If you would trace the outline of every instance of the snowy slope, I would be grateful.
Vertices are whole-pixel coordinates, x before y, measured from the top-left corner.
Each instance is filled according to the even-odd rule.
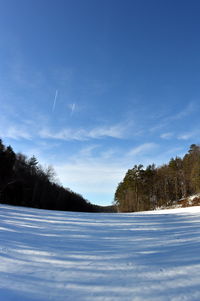
[[[167,300],[172,301],[188,300],[195,301],[200,300],[200,207],[193,207],[189,208],[130,214],[97,214],[47,211],[25,208],[13,207],[0,205],[0,301],[6,301],[53,300],[57,301],[62,300],[95,300],[136,300]]]

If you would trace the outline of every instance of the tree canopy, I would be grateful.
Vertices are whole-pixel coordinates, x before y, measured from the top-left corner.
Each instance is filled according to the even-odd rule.
[[[55,176],[55,172],[52,166],[48,166],[47,168],[43,168],[39,163],[35,155],[30,158],[21,153],[15,154],[11,146],[6,147],[0,138],[0,202],[8,204],[22,206],[33,207],[45,209],[94,212],[99,211],[110,211],[114,210],[112,207],[106,208],[94,205],[84,198],[79,194],[72,191],[68,188],[65,188],[59,184]]]
[[[117,205],[119,211],[124,212],[140,211],[145,210],[150,210],[160,206],[166,206],[170,205],[177,200],[200,192],[200,145],[192,144],[189,149],[188,153],[183,158],[177,157],[171,159],[168,164],[157,167],[153,164],[148,166],[145,168],[141,165],[136,165],[131,169],[128,170],[122,182],[119,183],[115,193],[115,205]]]

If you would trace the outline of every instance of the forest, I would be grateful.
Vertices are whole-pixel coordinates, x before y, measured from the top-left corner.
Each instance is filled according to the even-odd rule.
[[[122,182],[119,183],[115,193],[113,206],[99,206],[91,203],[79,194],[74,192],[68,188],[64,188],[56,179],[54,168],[50,166],[46,168],[42,167],[35,156],[29,158],[21,153],[15,153],[11,146],[5,146],[0,138],[0,202],[12,205],[24,206],[29,207],[56,210],[91,212],[126,212],[130,212],[150,210],[160,207],[165,207],[170,206],[179,200],[195,194],[200,193],[200,146],[195,144],[191,145],[188,152],[183,158],[177,157],[171,159],[168,164],[157,167],[153,164],[149,165],[145,168],[140,164],[128,170]]]
[[[171,159],[168,163],[156,168],[155,164],[150,165],[145,168],[141,165],[136,165],[131,169],[128,170],[122,182],[119,183],[115,193],[114,203],[117,207],[119,212],[129,212],[149,210],[153,210],[158,207],[165,207],[170,206],[179,200],[200,192],[200,145],[192,144],[189,149],[188,153],[183,158],[177,157]]]
[[[80,195],[72,191],[68,188],[65,188],[61,185],[57,183],[54,170],[51,166],[44,168],[41,166],[35,156],[29,158],[23,154],[14,152],[11,146],[6,147],[0,138],[0,202],[12,205],[23,206],[44,209],[89,212],[111,212],[115,210],[114,206],[108,206],[106,207],[94,205]]]

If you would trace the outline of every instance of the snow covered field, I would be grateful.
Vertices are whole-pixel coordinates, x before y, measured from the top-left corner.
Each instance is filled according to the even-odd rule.
[[[0,205],[0,301],[56,300],[72,300],[76,301],[89,300],[136,300],[166,300],[173,301],[183,300],[200,301],[200,207],[187,208],[132,214],[100,214],[46,211],[33,209]]]

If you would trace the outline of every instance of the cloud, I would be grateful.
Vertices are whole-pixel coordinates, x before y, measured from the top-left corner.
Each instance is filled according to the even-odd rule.
[[[159,136],[163,139],[169,139],[173,137],[173,133],[167,132],[169,133],[164,133]]]
[[[170,128],[168,127],[172,125],[170,124],[174,124],[189,116],[198,110],[199,106],[194,102],[190,102],[184,109],[175,114],[173,114],[160,118],[159,122],[151,127],[149,130],[151,132],[159,131],[164,128]],[[164,139],[168,138],[170,137],[162,137],[162,135],[165,135],[165,133],[160,136],[160,137]]]
[[[129,156],[135,156],[139,154],[141,155],[142,153],[143,155],[150,151],[154,150],[158,145],[154,143],[145,143],[143,144],[142,144],[134,148],[130,151],[128,153]]]
[[[119,138],[119,139],[124,137],[125,130],[126,128],[124,126],[120,125],[115,125],[111,126],[103,127],[98,127],[93,129],[90,131],[89,132],[89,137],[91,138],[98,139],[96,138],[106,137]]]
[[[44,129],[39,132],[39,136],[42,138],[51,139],[56,139],[70,141],[70,140],[85,141],[92,139],[99,139],[107,137],[119,139],[123,139],[125,134],[126,127],[119,125],[115,125],[111,126],[106,126],[98,127],[91,129],[88,130],[84,129],[69,129],[71,128],[63,129],[59,130],[61,131],[53,132],[48,129]]]
[[[69,104],[68,106],[71,112],[71,116],[72,116],[76,109],[76,103],[72,103],[74,104]]]
[[[181,140],[190,140],[188,139],[199,137],[200,131],[195,129],[195,130],[188,132],[185,133],[178,136],[178,139]]]
[[[22,139],[26,139],[30,140],[32,138],[31,133],[30,133],[25,129],[19,127],[13,126],[9,126],[9,127],[2,129],[1,127],[0,133],[0,137],[4,139],[4,138],[8,138],[17,140]]]
[[[184,109],[175,115],[171,116],[169,119],[174,120],[178,120],[188,116],[189,115],[190,115],[194,112],[195,112],[197,108],[197,104],[193,102],[190,102]]]
[[[89,145],[81,149],[80,152],[81,157],[87,157],[87,158],[92,156],[93,151],[99,148],[101,146],[99,145],[95,144],[93,145]]]

